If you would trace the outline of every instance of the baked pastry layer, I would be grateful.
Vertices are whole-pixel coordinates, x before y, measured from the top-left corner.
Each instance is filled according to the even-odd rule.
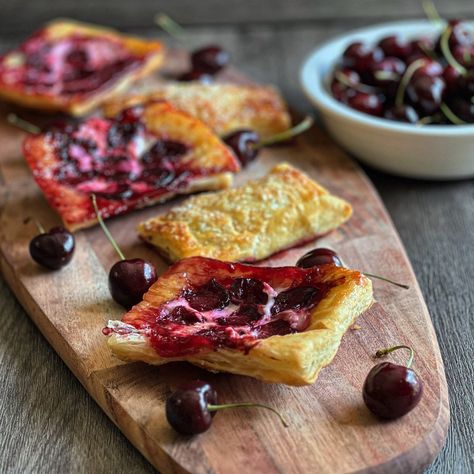
[[[180,261],[163,274],[144,296],[143,300],[124,316],[123,321],[110,321],[108,325],[108,344],[114,355],[123,360],[144,362],[159,365],[174,361],[186,361],[212,371],[220,371],[249,376],[269,382],[277,382],[292,385],[303,385],[315,382],[321,368],[329,364],[335,355],[341,342],[341,338],[356,318],[373,303],[371,281],[359,272],[331,265],[310,269],[301,269],[293,267],[269,268],[227,263],[199,257],[194,257]],[[157,341],[156,321],[168,313],[163,313],[163,307],[176,307],[175,301],[180,301],[188,286],[214,278],[220,283],[235,277],[257,279],[282,292],[287,288],[302,284],[314,286],[323,292],[316,301],[316,305],[306,308],[309,318],[304,328],[282,335],[273,335],[259,339],[257,335],[248,346],[238,345],[240,338],[247,338],[255,329],[235,326],[222,330],[228,334],[235,334],[236,339],[220,340],[211,348],[203,343],[202,350],[187,350],[179,356],[161,356],[162,344],[179,344],[179,349],[183,351],[183,340],[178,331],[189,330],[189,326],[182,322],[165,327],[165,334],[160,327],[162,339]],[[303,310],[297,305],[295,311],[269,312],[271,319],[291,321],[301,315]],[[211,311],[205,317],[211,331],[216,317]],[[276,298],[267,303],[266,307],[277,302]],[[238,336],[243,330],[244,336]],[[170,328],[166,334],[166,327]]]
[[[255,261],[264,259],[279,251],[309,240],[336,228],[351,216],[352,209],[349,203],[332,195],[325,189],[300,171],[288,164],[278,164],[266,177],[249,181],[242,186],[215,193],[209,193],[194,197],[164,214],[148,220],[139,225],[138,232],[143,239],[157,247],[158,251],[172,261],[197,255],[228,261]]]
[[[134,209],[165,201],[179,194],[186,194],[198,191],[223,189],[231,185],[233,174],[240,169],[238,161],[233,154],[205,124],[164,102],[160,102],[126,111],[114,120],[93,118],[80,122],[76,125],[66,125],[64,129],[52,129],[38,135],[31,135],[26,138],[23,147],[25,157],[39,186],[52,207],[59,213],[66,227],[73,230],[90,226],[97,222],[90,198],[91,193],[96,194],[98,206],[104,218],[129,212]]]
[[[58,19],[49,23],[41,30],[28,39],[18,48],[0,57],[0,97],[23,106],[49,111],[62,111],[75,116],[84,115],[95,108],[104,101],[124,92],[135,81],[148,75],[160,66],[164,57],[164,49],[161,42],[141,39],[121,34],[111,29],[64,19]],[[62,82],[67,79],[68,74],[76,74],[74,85],[75,91],[68,90]],[[92,69],[84,70],[84,54],[88,54],[92,63],[97,63],[97,70]],[[39,42],[48,46],[50,50],[47,57],[42,57]],[[73,43],[69,53],[65,56],[64,50],[67,46],[67,41]],[[86,43],[91,42],[82,51],[73,45]],[[106,78],[101,81],[100,74],[107,74]],[[116,68],[112,73],[106,68]],[[84,90],[80,84],[88,85]],[[42,60],[40,65],[33,64]],[[24,74],[29,75],[25,80]]]
[[[157,100],[167,100],[178,108],[187,112],[203,121],[219,135],[225,135],[239,129],[252,129],[264,138],[288,129],[292,124],[284,101],[280,95],[273,87],[252,85],[218,84],[203,84],[192,82],[188,83],[161,85],[153,89],[151,93],[120,98],[107,102],[104,106],[104,113],[108,116],[114,116],[122,109],[131,105]]]

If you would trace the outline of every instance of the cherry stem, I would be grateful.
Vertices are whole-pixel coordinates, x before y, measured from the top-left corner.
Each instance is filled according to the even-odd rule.
[[[34,222],[37,228],[40,233],[46,233],[45,229],[40,222],[36,219],[31,217],[27,217],[24,221],[24,224],[26,224],[32,221]]]
[[[443,113],[450,122],[456,125],[464,125],[468,123],[466,122],[460,118],[449,108],[447,104],[443,102],[442,104],[441,102],[440,108]]]
[[[17,115],[13,113],[9,113],[7,116],[7,122],[24,131],[32,134],[37,135],[41,133],[41,129],[39,127],[32,123],[23,119]]]
[[[407,87],[412,77],[416,70],[423,66],[426,62],[426,58],[420,58],[409,65],[401,79],[400,83],[397,90],[395,101],[395,105],[399,106],[403,105],[405,93]]]
[[[426,116],[421,118],[416,122],[416,126],[422,126],[431,124],[440,119],[440,115],[437,114],[433,116]]]
[[[378,358],[384,357],[386,355],[396,350],[401,349],[407,349],[410,351],[410,355],[406,365],[407,368],[410,368],[413,362],[415,353],[413,349],[409,346],[403,345],[399,345],[388,348],[385,348],[377,351],[375,355]]]
[[[440,40],[440,44],[441,50],[447,62],[462,75],[465,75],[467,71],[454,57],[451,52],[449,46],[449,37],[452,32],[452,26],[447,26],[441,36]]]
[[[298,135],[306,131],[313,125],[314,121],[313,117],[308,115],[301,122],[295,126],[282,132],[269,137],[258,142],[252,145],[253,150],[259,149],[266,146],[275,144],[280,142],[285,141]]]
[[[180,42],[184,42],[185,31],[180,25],[165,13],[160,13],[155,16],[154,20],[156,24],[160,27],[173,38]]]
[[[121,260],[125,260],[125,256],[119,247],[117,243],[106,226],[101,216],[100,212],[98,208],[95,194],[91,194],[91,199],[93,207],[99,223],[103,231],[107,237],[111,244],[118,254]]]
[[[424,11],[427,17],[431,22],[435,23],[442,22],[443,20],[440,16],[434,4],[431,0],[423,0],[422,5]]]
[[[366,272],[363,272],[364,275],[369,277],[381,280],[387,282],[404,289],[409,289],[409,286],[404,284],[398,283],[390,279],[377,275]]]
[[[217,411],[223,409],[233,408],[246,407],[253,407],[264,408],[269,410],[276,414],[280,419],[284,427],[289,427],[289,425],[278,411],[271,407],[263,404],[247,402],[243,402],[241,403],[226,404],[222,404],[216,405],[208,404],[208,410],[212,412]]]
[[[362,83],[354,84],[350,81],[349,77],[344,72],[340,71],[335,71],[334,75],[338,82],[349,88],[363,92],[368,93],[373,93],[375,89],[374,87],[363,84]]]
[[[400,77],[400,75],[394,72],[380,70],[374,72],[374,77],[379,80],[398,80]]]

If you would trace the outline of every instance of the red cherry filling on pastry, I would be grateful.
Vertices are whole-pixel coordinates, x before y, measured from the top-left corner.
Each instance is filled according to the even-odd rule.
[[[27,40],[16,50],[0,58],[0,81],[10,85],[15,84],[19,88],[28,92],[67,96],[79,94],[95,93],[99,89],[114,82],[125,73],[139,67],[144,59],[130,53],[124,46],[120,40],[107,37],[91,36],[76,34],[52,40],[47,37],[45,30],[41,30]]]
[[[48,132],[49,141],[59,162],[53,172],[57,181],[86,194],[95,193],[100,203],[100,198],[115,201],[133,200],[145,195],[155,195],[163,193],[172,188],[178,188],[187,182],[191,174],[180,160],[188,151],[188,146],[183,143],[154,136],[147,131],[139,115],[140,107],[133,110],[127,109],[116,120],[93,118],[65,131],[55,128]]]
[[[148,305],[143,309],[136,307],[124,317],[123,322],[143,331],[148,337],[153,348],[161,357],[177,357],[224,347],[248,351],[260,340],[271,336],[292,334],[306,330],[310,324],[311,310],[320,302],[335,283],[325,283],[323,277],[329,265],[306,269],[294,267],[270,268],[228,263],[200,257],[182,260],[169,269],[157,282],[166,285],[179,274],[185,276],[185,287],[178,290],[175,297],[158,306]],[[154,291],[152,286],[149,293]]]

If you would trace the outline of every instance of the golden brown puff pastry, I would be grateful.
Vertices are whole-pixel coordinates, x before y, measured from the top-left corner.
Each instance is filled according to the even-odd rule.
[[[207,193],[190,199],[166,213],[147,220],[139,225],[138,232],[143,239],[157,247],[160,253],[171,261],[176,261],[182,258],[198,255],[230,261],[256,261],[264,259],[277,252],[304,242],[335,229],[351,216],[352,209],[349,203],[332,195],[325,189],[300,171],[288,164],[283,163],[278,165],[265,177],[249,181],[242,186],[215,193]]]
[[[121,34],[109,28],[63,19],[57,19],[48,24],[29,38],[18,48],[0,57],[0,97],[23,106],[49,111],[60,111],[77,116],[84,115],[92,110],[105,100],[125,91],[135,81],[148,75],[160,66],[164,57],[163,43],[155,40],[147,40]]]
[[[178,108],[202,120],[219,135],[225,135],[238,129],[252,129],[264,138],[286,130],[291,126],[291,121],[284,101],[280,95],[273,87],[249,85],[221,84],[202,84],[192,82],[190,83],[161,85],[148,94],[118,98],[109,102],[104,105],[104,113],[108,116],[114,116],[122,109],[129,106],[150,101],[163,99],[169,101]]]
[[[314,383],[321,368],[329,364],[338,350],[342,337],[358,315],[367,309],[373,302],[371,281],[359,272],[332,265],[302,269],[295,267],[261,267],[223,262],[200,257],[194,257],[180,261],[163,274],[144,296],[143,301],[131,309],[121,321],[108,321],[108,345],[116,357],[128,361],[141,361],[158,365],[174,361],[186,361],[212,371],[219,371],[250,376],[268,382],[302,385]]]
[[[127,213],[135,209],[163,202],[175,196],[206,190],[218,190],[231,186],[234,172],[239,171],[240,165],[233,153],[204,123],[167,103],[161,102],[125,111],[124,116],[111,119],[92,117],[58,129],[52,128],[40,134],[27,136],[23,145],[24,155],[33,173],[35,179],[50,204],[60,215],[66,227],[71,231],[94,225],[98,221],[89,197],[93,192],[96,196],[99,209],[104,218]]]

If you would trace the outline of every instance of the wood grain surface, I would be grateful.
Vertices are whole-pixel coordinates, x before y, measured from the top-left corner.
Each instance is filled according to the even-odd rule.
[[[0,371],[2,382],[0,389],[0,465],[3,472],[123,472],[143,473],[155,471],[109,421],[36,329],[8,288],[0,279]],[[474,232],[474,215],[472,208],[474,189],[472,181],[430,183],[393,177],[367,169],[394,221],[410,257],[433,319],[443,355],[450,392],[452,417],[447,443],[427,473],[470,473],[474,467],[473,449],[474,421],[472,382],[474,375],[473,327],[472,318],[474,312],[472,236]],[[369,12],[363,5],[367,2],[352,2],[361,5],[361,14],[356,18],[346,15],[338,2],[314,2],[326,5],[327,17],[321,19],[302,15],[298,2],[292,3],[292,23],[287,22],[276,8],[268,7],[273,2],[260,2],[267,5],[266,16],[257,18],[260,24],[252,26],[253,12],[248,1],[242,1],[241,15],[246,25],[234,26],[234,15],[225,14],[227,24],[219,26],[196,26],[188,29],[189,45],[213,41],[225,45],[233,54],[235,63],[258,79],[279,84],[292,106],[305,112],[310,109],[299,90],[297,74],[301,61],[318,42],[346,30],[383,19],[412,15],[410,11],[385,6],[391,2],[374,2]],[[155,35],[157,31],[150,29],[151,10],[137,8],[129,2],[114,2],[114,8],[105,8],[92,14],[88,2],[61,2],[61,14]],[[42,22],[53,17],[50,2],[3,2],[0,33],[1,49],[5,50]],[[210,2],[189,3],[185,12],[176,1],[175,18],[199,23]],[[437,3],[441,12],[454,12],[458,15],[474,16],[473,2],[445,0]]]
[[[116,260],[115,252],[99,227],[76,233],[76,252],[72,263],[59,272],[43,271],[28,255],[28,243],[35,230],[32,224],[24,224],[24,218],[34,208],[36,217],[48,228],[59,219],[44,201],[19,153],[22,134],[5,123],[0,123],[0,139],[3,144],[0,160],[5,198],[0,217],[0,267],[6,280],[39,329],[91,395],[145,457],[163,472],[237,473],[253,462],[252,472],[333,473],[364,471],[404,473],[420,470],[433,459],[444,443],[449,419],[448,396],[443,366],[433,328],[417,283],[398,237],[378,197],[364,175],[322,132],[315,128],[296,140],[294,144],[265,150],[259,159],[236,177],[237,184],[255,176],[261,176],[277,163],[287,160],[354,205],[354,214],[349,223],[319,240],[317,244],[333,246],[350,266],[391,277],[411,285],[407,291],[377,281],[375,295],[378,302],[357,321],[362,329],[348,333],[333,364],[321,374],[316,384],[300,389],[262,383],[252,379],[224,374],[212,375],[185,364],[173,364],[160,368],[134,363],[123,363],[111,356],[101,331],[108,319],[119,319],[124,310],[113,303],[108,293],[106,272]],[[416,348],[416,369],[426,386],[422,402],[409,417],[389,423],[381,423],[370,414],[361,402],[361,388],[366,375],[374,363],[373,355],[377,349],[399,343],[408,344]],[[277,419],[261,413],[229,412],[218,417],[209,433],[192,439],[183,438],[172,431],[164,418],[164,401],[176,383],[197,377],[212,381],[222,400],[254,400],[284,409],[291,422],[290,429],[283,428]],[[139,256],[154,262],[161,273],[167,266],[152,249],[139,242],[134,230],[138,222],[173,207],[174,202],[110,220],[109,228],[126,255]],[[266,262],[274,266],[290,265],[315,244],[288,251]],[[187,63],[171,53],[166,62],[170,69],[183,69]],[[232,452],[232,457],[222,450],[223,445]],[[229,73],[228,79],[238,78],[237,74]]]

